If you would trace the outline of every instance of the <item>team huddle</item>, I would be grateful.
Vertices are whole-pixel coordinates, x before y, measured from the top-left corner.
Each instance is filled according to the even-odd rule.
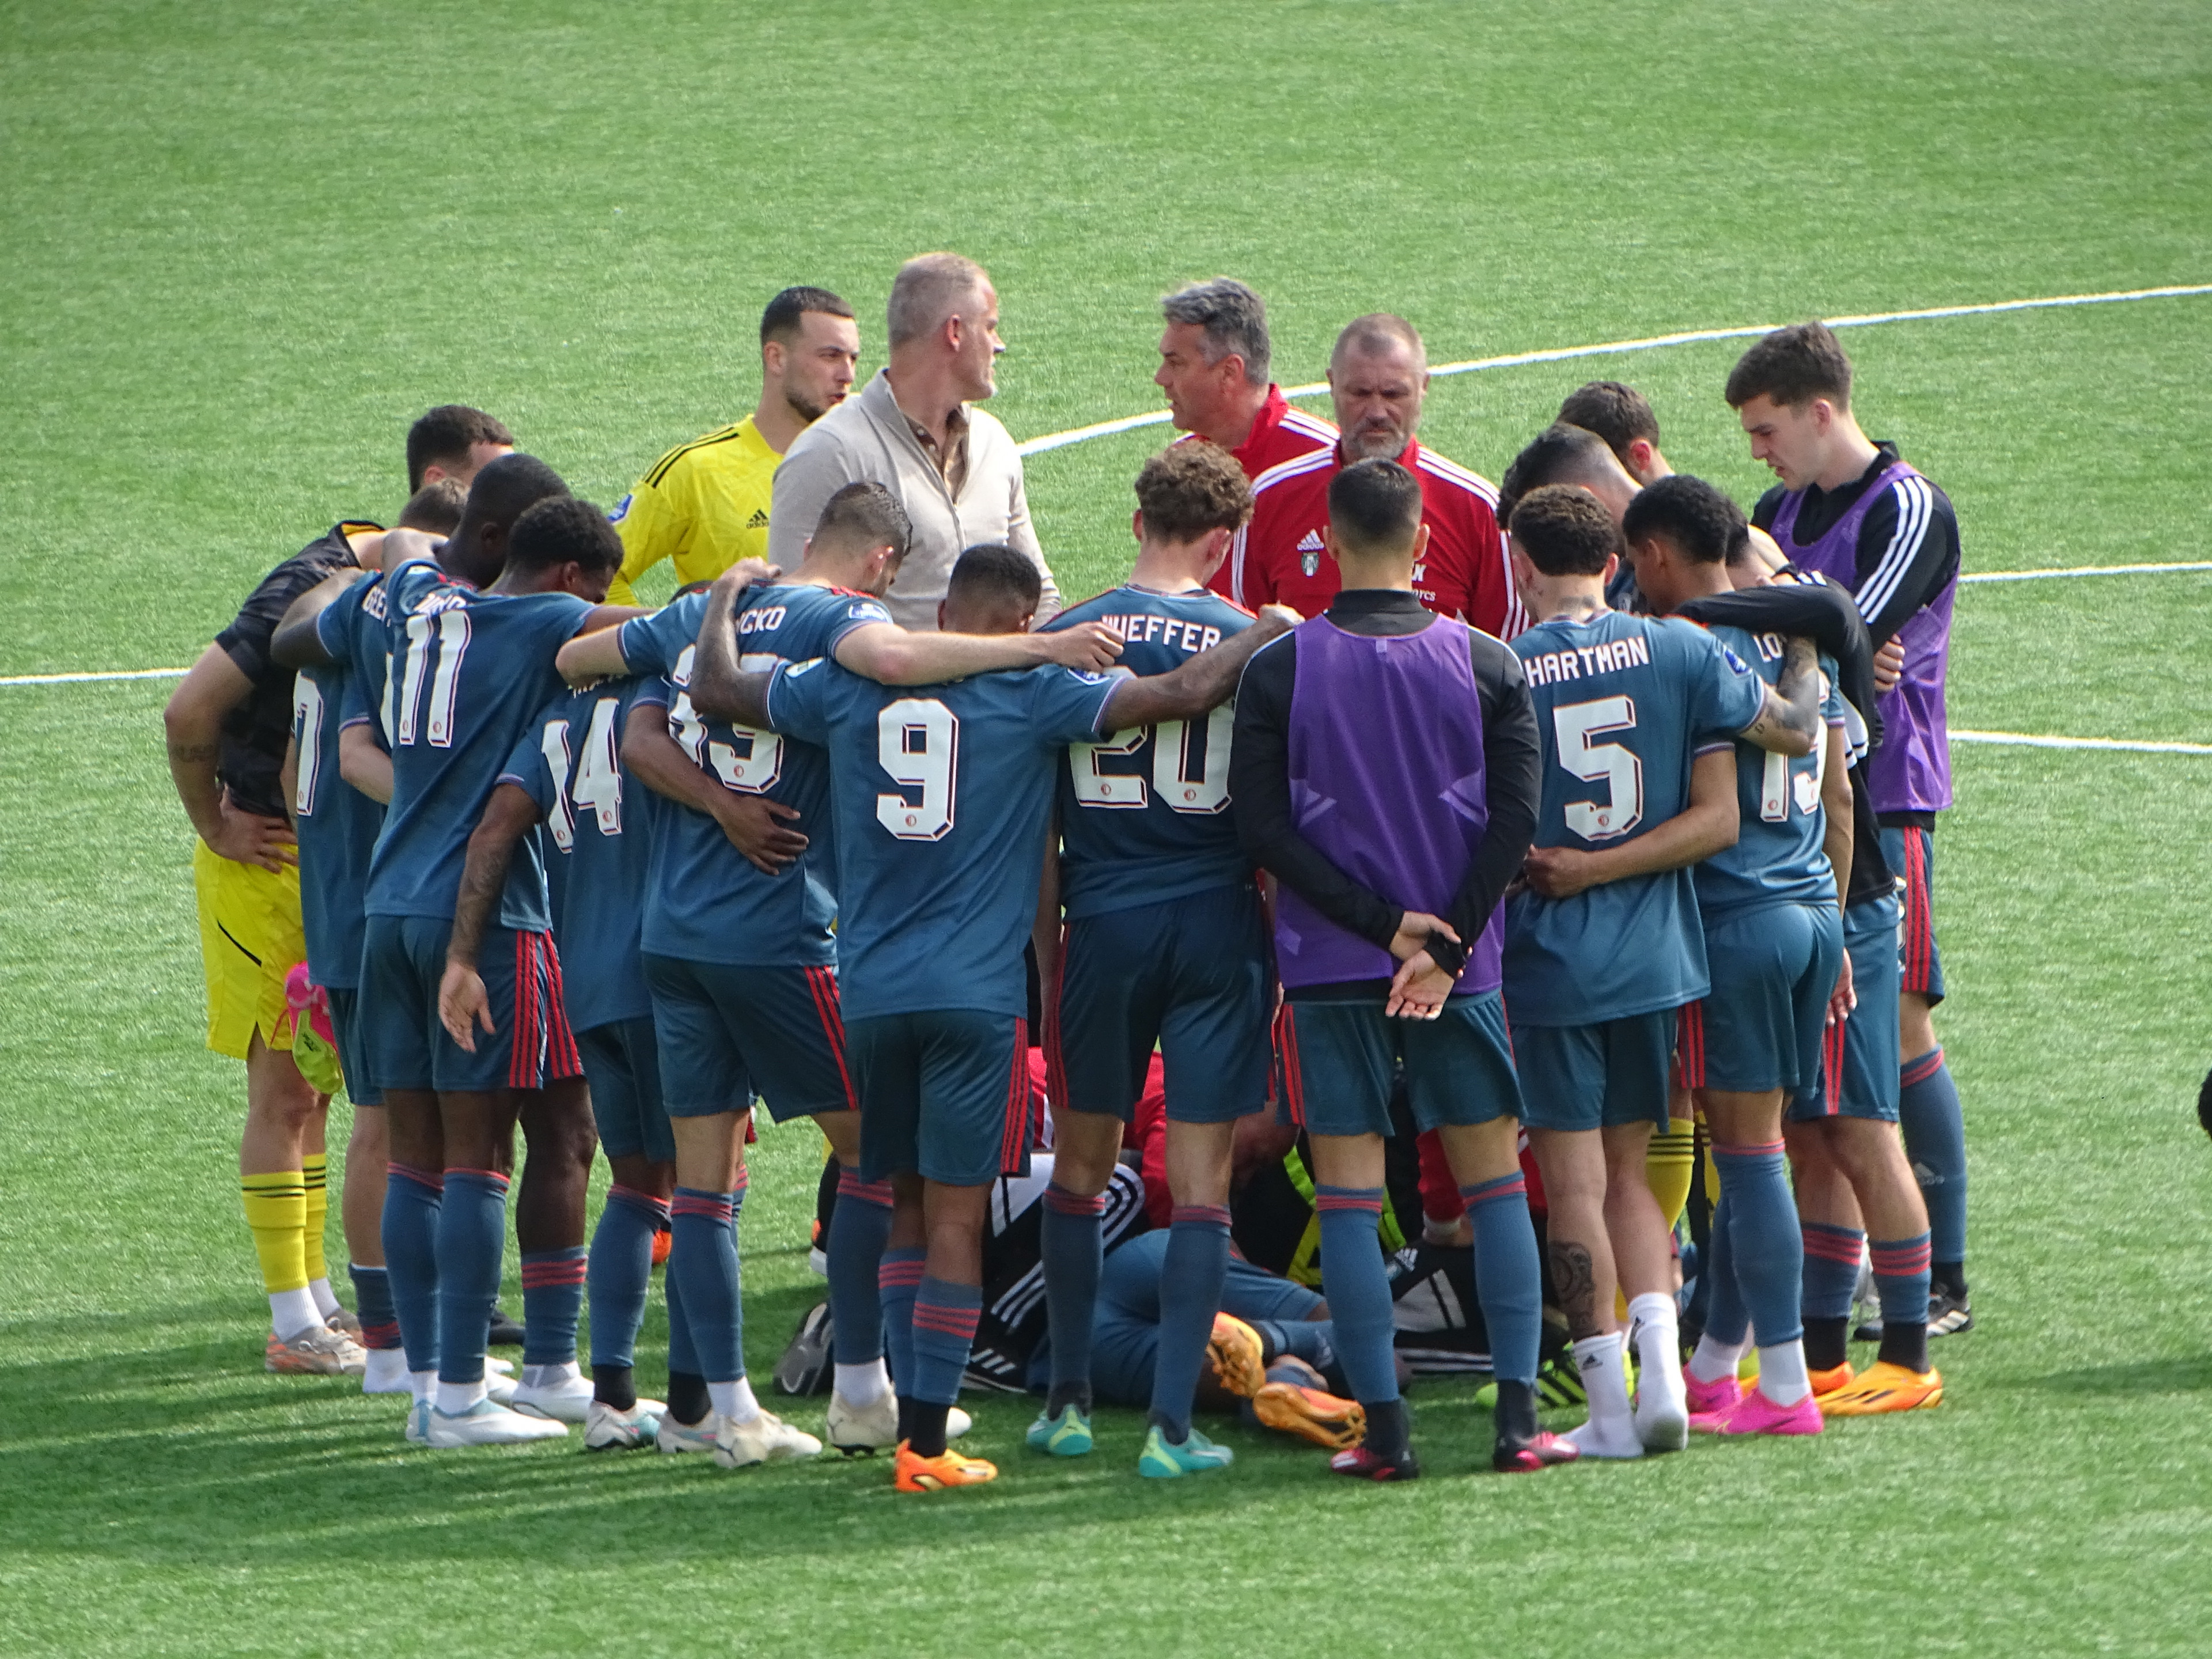
[[[891,288],[886,367],[856,392],[859,325],[832,292],[787,289],[763,316],[761,400],[746,420],[669,452],[610,513],[581,499],[489,414],[447,404],[415,422],[398,526],[345,520],[264,578],[168,706],[169,763],[194,828],[211,1047],[247,1064],[241,1192],[270,1299],[269,1370],[345,1376],[407,1401],[406,1440],[437,1449],[582,1436],[586,1449],[704,1453],[730,1468],[841,1452],[890,1452],[901,1492],[982,1484],[999,1470],[961,1450],[963,1380],[1042,1394],[1026,1443],[1042,1455],[1087,1455],[1102,1401],[1146,1411],[1139,1474],[1183,1479],[1233,1462],[1194,1419],[1224,1409],[1325,1448],[1336,1472],[1383,1481],[1419,1474],[1406,1400],[1414,1282],[1434,1263],[1468,1367],[1490,1372],[1495,1470],[1679,1450],[1692,1432],[1786,1436],[1942,1401],[1929,1339],[1968,1328],[1961,1115],[1929,1013],[1943,992],[1929,905],[1934,816],[1951,803],[1943,696],[1959,538],[1948,501],[1852,416],[1850,363],[1821,324],[1778,330],[1743,354],[1724,395],[1779,483],[1752,511],[1666,465],[1649,403],[1618,382],[1583,386],[1492,485],[1418,441],[1428,368],[1419,334],[1385,313],[1346,325],[1328,362],[1334,424],[1290,407],[1273,381],[1260,298],[1223,277],[1166,296],[1158,381],[1183,434],[1138,474],[1128,579],[1065,605],[1030,519],[1018,454],[993,417],[999,299],[975,264],[939,253],[909,261]],[[738,1236],[755,1110],[817,1125],[827,1155],[817,1239],[828,1300],[805,1327],[830,1395],[819,1437],[763,1406],[746,1374]],[[324,1259],[327,1099],[342,1087],[355,1108],[340,1197],[356,1309],[338,1303]],[[665,1252],[666,1399],[638,1393],[636,1343]],[[524,1291],[519,1329],[497,1304],[510,1206]],[[665,557],[684,586],[653,610],[633,584]],[[588,1243],[586,1194],[600,1152],[612,1181]],[[1538,1409],[1571,1400],[1587,1420],[1554,1434]]]

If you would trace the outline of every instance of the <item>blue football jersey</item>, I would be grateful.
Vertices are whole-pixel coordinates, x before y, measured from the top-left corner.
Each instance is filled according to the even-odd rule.
[[[1825,740],[1807,757],[1787,757],[1738,739],[1735,749],[1741,825],[1737,842],[1695,866],[1694,886],[1703,915],[1709,922],[1746,908],[1779,903],[1835,904],[1837,897],[1833,871],[1824,848],[1826,823],[1821,797],[1827,750]],[[1778,684],[1785,652],[1781,635],[1714,624],[1710,631],[1770,685]],[[1825,726],[1842,726],[1845,719],[1833,659],[1820,658],[1824,691],[1821,710]]]
[[[692,708],[687,689],[708,595],[694,592],[652,615],[623,623],[619,644],[633,673],[665,676],[665,690],[644,696],[666,702],[670,732],[698,767],[732,793],[762,795],[799,812],[788,825],[810,837],[807,851],[779,875],[768,876],[738,852],[712,817],[674,802],[656,839],[644,915],[643,949],[684,960],[748,966],[827,966],[837,958],[832,928],[838,910],[836,825],[829,808],[830,762],[819,749],[772,732],[702,720]],[[846,635],[859,627],[891,621],[886,607],[872,596],[810,584],[783,583],[747,589],[734,617],[743,666],[752,671],[829,655]]]
[[[298,750],[293,809],[299,847],[302,925],[310,975],[317,984],[342,990],[358,987],[365,938],[365,896],[369,863],[383,817],[383,806],[343,781],[339,771],[340,738],[350,677],[343,662],[303,669],[295,678],[293,734]]]
[[[1582,620],[1556,618],[1529,628],[1510,643],[1522,662],[1540,727],[1543,793],[1534,845],[1596,851],[1646,833],[1687,809],[1693,757],[1752,725],[1763,706],[1765,682],[1711,634],[1687,622],[1601,611]],[[1705,995],[1710,982],[1692,876],[1687,868],[1601,884],[1559,901],[1524,890],[1508,902],[1504,957],[1504,996],[1516,1024],[1583,1025],[1680,1006]]]
[[[371,915],[452,918],[470,837],[520,736],[562,684],[553,663],[559,647],[574,635],[592,606],[564,592],[509,595],[478,592],[428,561],[409,561],[386,576],[392,666],[387,685],[394,792],[372,862],[366,909]],[[536,837],[526,837],[511,864],[498,921],[508,927],[541,931],[550,927],[544,880]]]
[[[1250,866],[1239,851],[1227,783],[1235,709],[1232,700],[1202,720],[1113,732],[1101,741],[1070,744],[1056,791],[1062,850],[1061,899],[1070,920],[1172,900],[1250,879]],[[1085,622],[1101,622],[1126,642],[1118,665],[1141,677],[1164,673],[1252,624],[1250,615],[1208,590],[1170,594],[1126,585],[1059,613],[1046,627],[1055,630]]]
[[[886,687],[823,660],[779,668],[769,690],[770,720],[777,731],[828,750],[839,856],[838,963],[841,1006],[848,1019],[957,1008],[1021,1018],[1028,1005],[1023,949],[1034,923],[1052,791],[1064,745],[1096,738],[1115,678],[1047,665],[921,687]]]
[[[571,1029],[580,1031],[611,1022],[650,1017],[651,1006],[639,953],[647,872],[661,799],[624,777],[620,761],[621,734],[641,682],[628,678],[556,696],[531,724],[511,753],[498,781],[522,787],[545,814],[546,860],[566,1007]]]

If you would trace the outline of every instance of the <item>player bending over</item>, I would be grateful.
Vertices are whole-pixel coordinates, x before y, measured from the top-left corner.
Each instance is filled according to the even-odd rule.
[[[947,1452],[947,1424],[980,1313],[981,1237],[991,1182],[1025,1157],[1028,1109],[1024,940],[1034,924],[1054,773],[1064,745],[1130,728],[1201,717],[1227,696],[1250,650],[1280,627],[1257,624],[1166,675],[1141,679],[1077,672],[1055,665],[906,688],[885,686],[826,659],[732,674],[713,703],[740,721],[827,749],[840,885],[838,975],[861,1115],[861,1179],[892,1182],[894,1210],[879,1280],[897,1401],[897,1487],[907,1492],[969,1485],[996,1478],[993,1465]],[[1022,635],[1042,594],[1034,562],[1007,547],[985,544],[961,555],[939,612],[944,629],[975,635]],[[736,595],[719,583],[702,635],[721,639]]]
[[[1680,1008],[1711,989],[1690,866],[1737,839],[1735,737],[1784,755],[1809,755],[1820,733],[1817,675],[1809,647],[1776,690],[1702,629],[1609,611],[1603,597],[1620,561],[1620,532],[1605,506],[1581,487],[1548,484],[1522,496],[1510,523],[1516,577],[1537,623],[1512,643],[1526,670],[1542,746],[1542,806],[1524,887],[1507,903],[1504,973],[1531,1141],[1547,1194],[1549,1267],[1589,1401],[1589,1418],[1571,1437],[1584,1455],[1620,1459],[1682,1446],[1687,1430],[1668,1232],[1646,1180],[1648,1140],[1666,1122],[1669,1062]],[[1639,1400],[1631,1414],[1615,1293],[1626,1294],[1640,1366]]]

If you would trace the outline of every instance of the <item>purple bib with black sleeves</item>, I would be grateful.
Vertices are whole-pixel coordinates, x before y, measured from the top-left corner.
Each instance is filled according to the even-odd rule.
[[[1883,743],[1866,766],[1872,805],[1876,813],[1939,811],[1953,805],[1944,686],[1956,584],[1948,583],[1930,601],[1911,615],[1897,632],[1905,653],[1900,681],[1877,703],[1884,731]],[[1863,582],[1858,562],[1858,534],[1871,507],[1899,478],[1920,476],[1902,459],[1890,462],[1835,525],[1816,541],[1801,545],[1792,533],[1804,498],[1802,491],[1785,493],[1770,532],[1792,562],[1826,576],[1856,595]]]
[[[1288,739],[1289,790],[1297,830],[1354,881],[1402,908],[1441,915],[1448,911],[1485,833],[1488,819],[1481,701],[1471,664],[1468,627],[1442,617],[1413,635],[1371,636],[1346,632],[1322,616],[1299,626]],[[1285,885],[1279,893],[1276,920],[1278,970],[1285,988],[1389,978],[1398,965],[1387,951],[1336,926]],[[1500,987],[1501,928],[1494,911],[1470,953],[1455,995],[1487,993]]]

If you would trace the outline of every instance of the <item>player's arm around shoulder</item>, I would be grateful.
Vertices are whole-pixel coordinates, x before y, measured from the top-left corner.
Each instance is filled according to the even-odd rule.
[[[748,587],[778,574],[775,567],[744,559],[714,580],[701,622],[688,690],[695,710],[703,717],[769,730],[768,691],[774,673],[743,669],[737,649],[734,618],[737,602]]]
[[[890,620],[887,613],[881,621],[870,621],[843,634],[832,649],[833,659],[849,672],[884,684],[896,686],[933,684],[982,672],[1026,669],[1049,663],[1088,672],[1111,667],[1122,649],[1119,636],[1102,623],[1091,621],[1025,634],[976,635],[912,633]]]
[[[1302,619],[1285,607],[1270,605],[1262,609],[1252,624],[1194,656],[1168,673],[1139,678],[1124,678],[1116,684],[1106,704],[1103,729],[1119,730],[1198,717],[1230,699],[1254,653],[1297,626]]]
[[[1826,735],[1820,713],[1821,689],[1818,656],[1813,641],[1802,636],[1791,636],[1785,641],[1784,663],[1778,686],[1765,689],[1759,715],[1739,732],[1743,739],[1765,750],[1790,757],[1810,756]]]
[[[325,610],[356,584],[373,578],[375,573],[362,568],[338,569],[301,594],[289,606],[271,636],[269,655],[276,665],[295,669],[327,665],[335,659],[320,636],[319,623]]]

